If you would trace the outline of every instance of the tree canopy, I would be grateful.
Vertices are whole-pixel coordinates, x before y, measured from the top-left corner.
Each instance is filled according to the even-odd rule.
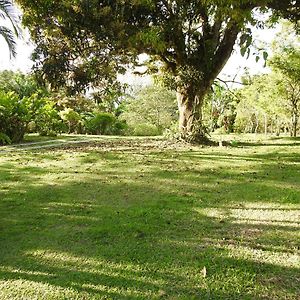
[[[52,83],[53,87],[64,85],[74,92],[87,88],[103,86],[115,82],[117,72],[124,72],[127,64],[139,65],[139,54],[146,53],[150,56],[150,71],[162,70],[172,76],[177,93],[180,129],[184,137],[191,134],[193,138],[203,136],[201,111],[204,97],[209,91],[213,82],[231,55],[234,45],[238,41],[244,54],[252,43],[251,26],[263,27],[265,23],[262,17],[262,13],[269,13],[271,23],[282,16],[296,22],[299,18],[299,1],[260,0],[230,1],[194,0],[190,1],[176,0],[121,0],[111,1],[87,0],[79,1],[73,0],[53,1],[31,0],[17,0],[24,12],[24,24],[29,27],[33,38],[37,46],[34,56],[38,72]]]
[[[300,105],[300,39],[292,34],[291,28],[286,25],[281,33],[277,37],[273,46],[274,50],[274,54],[271,60],[270,59],[270,64],[274,71],[278,74],[279,78],[277,84],[279,91],[284,98],[288,100],[288,106],[291,113],[292,127],[291,131],[294,138],[297,134],[297,131],[299,115]],[[287,37],[292,36],[292,39]]]

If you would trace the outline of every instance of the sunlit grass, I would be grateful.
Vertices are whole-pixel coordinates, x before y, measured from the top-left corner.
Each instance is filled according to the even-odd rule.
[[[237,141],[233,147],[201,147],[171,144],[159,139],[96,138],[92,141],[40,149],[14,150],[0,153],[0,299],[299,299],[300,241],[300,140],[287,138],[263,140],[263,136],[231,136],[227,139]]]

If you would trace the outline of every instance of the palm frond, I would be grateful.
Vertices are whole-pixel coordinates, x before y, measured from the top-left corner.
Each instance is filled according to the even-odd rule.
[[[5,40],[8,46],[11,58],[12,57],[16,57],[16,42],[14,32],[8,28],[4,26],[0,26],[0,34]]]
[[[19,19],[15,9],[14,8],[11,0],[0,0],[0,18],[4,19],[8,19],[13,27],[14,33],[16,36],[17,37],[21,37],[21,29],[19,25],[18,26],[19,20]]]

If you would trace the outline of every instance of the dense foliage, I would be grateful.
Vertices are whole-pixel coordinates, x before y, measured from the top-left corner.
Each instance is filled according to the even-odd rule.
[[[300,86],[299,81],[294,83],[294,92],[291,92],[290,77],[284,76],[279,72],[275,70],[269,74],[258,75],[248,78],[245,82],[245,87],[229,91],[224,88],[215,92],[213,96],[209,98],[206,108],[206,119],[211,130],[223,133],[229,133],[233,132],[242,133],[257,133],[274,134],[278,135],[282,133],[289,134],[295,137],[300,126],[297,122],[300,106],[299,95]],[[299,99],[294,102],[293,99]]]
[[[152,86],[140,89],[132,93],[132,96],[121,97],[119,93],[111,94],[110,98],[97,96],[88,98],[83,95],[68,96],[62,89],[58,92],[50,92],[46,87],[39,84],[34,76],[10,71],[2,71],[0,75],[0,144],[22,141],[25,133],[35,132],[47,136],[54,136],[60,133],[91,134],[98,135],[122,135],[126,134],[137,135],[159,135],[176,122],[177,111],[174,101],[174,93],[160,86]]]
[[[0,143],[19,142],[23,137],[26,131],[26,125],[29,120],[29,114],[28,109],[23,101],[19,100],[18,96],[13,93],[6,93],[0,92]]]
[[[46,95],[46,90],[39,87],[32,76],[28,76],[10,71],[3,71],[0,75],[0,131],[2,138],[2,143],[14,142],[18,142],[22,140],[29,124],[34,118],[34,116],[41,105],[41,101],[36,101]]]
[[[260,14],[268,12],[272,23],[280,16],[295,20],[299,18],[299,2],[294,0],[238,1],[234,0],[228,1],[194,1],[126,0],[108,1],[88,0],[82,1],[66,0],[62,1],[18,0],[24,12],[24,24],[30,28],[31,35],[37,46],[35,53],[36,68],[39,73],[50,81],[53,87],[66,86],[73,92],[92,87],[101,89],[114,84],[117,72],[124,72],[125,66],[131,63],[139,64],[139,54],[146,53],[150,56],[149,71],[156,71],[160,69],[171,76],[178,95],[179,125],[183,137],[194,139],[203,137],[202,110],[205,95],[209,92],[211,85],[230,57],[235,43],[239,42],[243,55],[247,53],[252,41],[251,25],[263,28],[264,22]]]
[[[275,53],[270,62],[271,66],[278,76],[277,84],[279,93],[285,99],[286,105],[291,117],[291,132],[293,136],[297,136],[297,130],[300,111],[300,38],[292,33],[290,26],[286,24],[282,31],[277,37],[274,42],[273,48]]]
[[[282,132],[288,132],[293,136],[297,136],[300,104],[300,55],[299,40],[290,24],[284,23],[281,30],[277,35],[273,43],[273,54],[268,63],[273,71],[269,74],[256,77],[247,81],[249,85],[240,91],[239,94],[241,101],[238,107],[238,113],[236,123],[237,130],[242,131],[254,132],[263,131],[266,133],[270,132],[278,134]],[[247,119],[252,121],[246,121]]]
[[[68,96],[62,91],[55,93],[51,92],[45,87],[40,85],[32,75],[26,75],[9,71],[4,71],[0,73],[0,144],[22,141],[25,133],[36,132],[42,135],[53,136],[63,132],[68,133],[105,134],[124,134],[127,128],[126,123],[118,119],[113,113],[103,112],[103,105],[99,105],[92,99],[88,99],[82,95]]]

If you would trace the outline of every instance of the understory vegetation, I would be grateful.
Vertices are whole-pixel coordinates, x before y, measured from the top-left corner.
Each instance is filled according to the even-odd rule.
[[[0,233],[0,299],[15,299],[249,299],[300,299],[299,280],[299,247],[300,189],[299,185],[300,149],[300,139],[278,138],[254,140],[252,135],[238,137],[231,136],[233,147],[199,147],[182,144],[172,144],[161,139],[147,138],[93,138],[83,137],[75,143],[70,136],[63,136],[51,142],[34,136],[25,137],[27,141],[36,142],[25,146],[7,146],[0,149]]]

